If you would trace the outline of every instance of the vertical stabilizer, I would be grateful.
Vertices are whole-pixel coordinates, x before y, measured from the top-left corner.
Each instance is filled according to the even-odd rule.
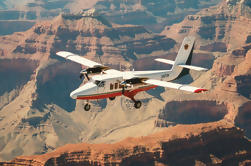
[[[179,50],[177,56],[173,65],[171,75],[170,73],[169,79],[172,80],[177,79],[185,75],[189,74],[189,69],[180,67],[179,65],[191,65],[192,56],[195,40],[195,38],[191,36],[187,36],[189,37],[185,37]]]

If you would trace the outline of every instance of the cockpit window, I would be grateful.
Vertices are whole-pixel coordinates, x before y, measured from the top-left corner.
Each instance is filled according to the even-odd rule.
[[[94,83],[98,86],[101,81],[96,80]]]
[[[97,80],[94,82],[98,87],[104,87],[105,83],[105,81],[101,81]]]

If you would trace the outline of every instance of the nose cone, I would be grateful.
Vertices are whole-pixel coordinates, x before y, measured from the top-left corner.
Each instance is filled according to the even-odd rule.
[[[76,99],[80,96],[85,96],[90,95],[95,93],[97,89],[97,87],[94,83],[90,82],[91,83],[86,83],[86,84],[78,88],[70,93],[70,97],[74,99]]]
[[[73,99],[76,99],[77,97],[77,93],[75,91],[77,90],[74,91],[70,93],[70,97]]]

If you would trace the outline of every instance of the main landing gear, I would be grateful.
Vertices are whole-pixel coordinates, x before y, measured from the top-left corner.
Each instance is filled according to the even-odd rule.
[[[134,106],[137,110],[138,109],[142,106],[142,102],[140,101],[136,101],[134,102]]]
[[[135,100],[134,97],[129,97],[134,103],[134,107],[137,109],[141,108],[142,104],[142,102],[138,100]],[[84,106],[84,110],[86,111],[89,111],[91,109],[91,105],[88,103],[90,102],[86,103]],[[112,97],[108,99],[113,100],[116,99],[114,98],[116,97]]]
[[[142,106],[142,102],[138,100],[135,100],[134,97],[130,97],[130,99],[134,102],[134,106],[137,110],[138,109]]]
[[[135,100],[134,96],[138,93],[137,91],[133,91],[125,93],[125,91],[122,91],[122,94],[127,97],[131,99],[134,103],[134,107],[137,109],[141,108],[142,104],[142,102],[138,100]]]

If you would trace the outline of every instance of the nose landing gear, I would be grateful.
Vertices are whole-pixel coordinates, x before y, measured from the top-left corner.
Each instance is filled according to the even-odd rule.
[[[86,111],[89,111],[91,107],[92,106],[88,103],[86,103],[84,107],[85,112]]]

